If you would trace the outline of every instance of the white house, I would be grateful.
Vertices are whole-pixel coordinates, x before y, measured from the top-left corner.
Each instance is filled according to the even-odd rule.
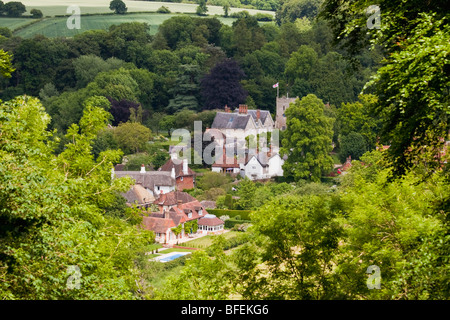
[[[284,160],[280,156],[278,153],[276,153],[269,157],[266,153],[261,153],[249,156],[248,161],[241,168],[241,176],[247,176],[250,180],[267,179],[277,176],[282,176],[283,172],[282,165],[284,164]]]
[[[129,177],[135,180],[135,184],[141,186],[153,194],[154,198],[158,198],[161,194],[165,194],[176,190],[176,181],[174,176],[172,172],[158,171],[146,171],[144,166],[142,166],[141,171],[114,171],[112,176],[118,178],[125,177]]]
[[[246,136],[252,135],[256,137],[259,134],[266,132],[272,132],[274,128],[275,124],[269,111],[265,110],[248,110],[247,105],[239,105],[239,109],[237,109],[233,112],[225,105],[225,112],[217,112],[211,128],[218,130],[224,134],[227,138],[234,138],[239,141],[244,140]]]

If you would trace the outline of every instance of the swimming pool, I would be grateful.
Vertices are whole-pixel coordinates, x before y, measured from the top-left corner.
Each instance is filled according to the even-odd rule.
[[[174,252],[167,254],[157,258],[156,259],[161,262],[167,262],[171,261],[180,257],[192,253],[190,252]]]

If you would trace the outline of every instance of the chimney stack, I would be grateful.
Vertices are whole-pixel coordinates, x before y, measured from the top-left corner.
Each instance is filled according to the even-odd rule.
[[[240,104],[239,107],[239,114],[247,114],[247,112],[248,106],[246,105]]]
[[[176,178],[175,169],[176,168],[172,167],[171,172],[171,176],[174,180]]]
[[[257,121],[258,120],[260,120],[260,114],[261,116],[260,109],[257,109],[256,114]]]
[[[144,163],[143,165],[142,163],[140,173],[145,173],[146,172],[145,167]]]
[[[184,175],[188,175],[188,161],[185,157],[185,159],[183,159],[183,173]]]
[[[182,201],[183,200],[177,200],[177,207],[181,209]]]

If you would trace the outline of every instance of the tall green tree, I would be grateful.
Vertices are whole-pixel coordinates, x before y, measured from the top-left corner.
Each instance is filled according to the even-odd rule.
[[[207,0],[197,0],[198,6],[196,10],[197,15],[206,15],[206,14],[208,11],[208,9],[206,5]]]
[[[287,128],[283,135],[281,153],[286,154],[288,157],[283,166],[285,176],[293,176],[296,180],[301,179],[309,179],[319,182],[321,175],[332,169],[333,163],[332,159],[329,154],[332,149],[333,125],[334,119],[324,115],[324,103],[314,95],[310,94],[300,100],[298,99],[286,110]]]
[[[437,155],[442,149],[443,140],[447,139],[450,127],[448,119],[449,105],[449,97],[448,90],[450,78],[447,61],[450,50],[450,45],[447,40],[450,34],[445,0],[434,1],[432,6],[420,1],[408,1],[407,5],[400,1],[386,0],[375,2],[325,0],[322,15],[331,22],[335,37],[347,50],[353,56],[358,53],[371,42],[382,47],[385,54],[385,59],[375,78],[370,82],[370,87],[378,97],[380,102],[374,110],[385,119],[382,137],[392,142],[388,154],[393,162],[395,175],[403,175],[426,150],[434,150],[428,160],[429,165],[440,166]],[[379,32],[373,22],[376,17],[365,15],[369,4],[378,5],[381,11]]]
[[[185,108],[192,110],[199,110],[200,86],[200,69],[198,65],[181,65],[178,76],[176,80],[175,85],[169,92],[173,95],[173,99],[170,99],[169,104],[167,107],[168,111],[172,113],[181,110]]]
[[[360,95],[357,102],[342,103],[340,107],[337,110],[337,117],[338,135],[346,136],[353,132],[359,133],[364,137],[366,144],[369,149],[374,149],[377,142],[378,136],[382,125],[380,117],[375,115],[371,112],[371,106],[377,103],[377,98],[372,95]]]
[[[109,8],[117,14],[124,14],[127,12],[127,8],[125,3],[121,0],[112,0],[110,3],[110,4]]]
[[[350,173],[343,177],[343,183],[346,187],[342,198],[342,208],[346,214],[344,230],[347,237],[340,249],[341,253],[335,272],[346,281],[340,281],[340,287],[349,299],[396,299],[411,300],[432,299],[445,300],[449,298],[448,264],[449,254],[449,235],[448,214],[441,199],[448,199],[448,185],[441,172],[437,172],[425,182],[417,172],[410,172],[401,179],[389,182],[391,168],[389,168],[380,151],[372,151],[361,158],[362,163],[354,161]],[[368,290],[366,270],[371,265],[379,266],[381,274],[381,289]]]
[[[276,12],[276,20],[279,25],[283,23],[290,22],[295,22],[296,20],[304,17],[312,20],[318,15],[320,6],[324,0],[281,0],[280,2],[281,4],[279,8]]]
[[[146,144],[150,140],[151,136],[151,130],[137,122],[133,122],[129,121],[131,122],[122,123],[117,126],[114,130],[114,137],[117,142],[118,147],[122,149],[126,154],[134,153],[144,149]]]
[[[0,299],[27,299],[31,300],[70,299],[132,299],[137,297],[135,280],[137,275],[133,265],[134,250],[139,250],[143,245],[152,243],[154,238],[152,233],[136,228],[139,220],[133,224],[125,222],[131,212],[123,212],[125,218],[114,218],[106,214],[106,208],[116,200],[116,192],[125,192],[133,182],[129,179],[111,179],[111,169],[121,156],[120,152],[113,150],[101,152],[97,159],[93,159],[91,143],[98,131],[106,125],[109,115],[105,110],[91,105],[87,107],[79,124],[73,124],[67,134],[69,142],[62,154],[54,155],[54,133],[47,130],[50,118],[36,98],[20,97],[0,105],[0,124],[2,131],[0,138],[0,253]]]
[[[362,155],[367,151],[367,147],[366,142],[363,136],[359,133],[351,132],[347,135],[343,135],[341,138],[340,144],[339,159],[343,164],[350,155],[352,160],[359,160]]]
[[[6,52],[2,49],[0,49],[0,75],[1,73],[2,77],[9,78],[11,77],[11,73],[15,71],[15,70],[12,65],[12,59],[11,55]]]
[[[254,241],[251,245],[239,247],[236,251],[234,257],[240,278],[245,281],[236,279],[236,290],[242,294],[245,299],[298,299],[302,300],[339,298],[339,294],[336,289],[339,282],[334,279],[332,273],[333,265],[337,260],[339,249],[338,242],[344,235],[336,210],[337,202],[330,196],[311,196],[290,196],[278,197],[274,200],[267,203],[251,214],[253,227]]]
[[[4,12],[6,12],[7,16],[16,17],[20,17],[24,13],[27,11],[25,6],[23,3],[15,1],[14,1],[4,4]]]

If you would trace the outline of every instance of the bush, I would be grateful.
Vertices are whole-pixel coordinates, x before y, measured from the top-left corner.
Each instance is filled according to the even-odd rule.
[[[156,12],[159,13],[168,14],[166,13],[171,13],[170,9],[164,6],[160,6],[162,7],[158,8]]]
[[[233,229],[235,226],[244,224],[252,222],[249,220],[237,220],[233,218],[234,219],[229,219],[225,221],[225,225],[224,223],[225,228],[229,229]]]
[[[348,135],[341,137],[339,157],[341,162],[344,163],[349,155],[352,160],[359,160],[362,155],[367,151],[367,144],[365,138],[361,134],[352,131]]]
[[[213,214],[217,216],[227,215],[231,218],[235,219],[236,216],[238,216],[242,219],[246,220],[250,220],[250,216],[248,215],[253,211],[249,210],[235,210],[217,209],[208,209],[207,211],[211,214]]]
[[[213,188],[217,188],[222,187],[225,185],[229,184],[232,180],[233,179],[228,176],[224,175],[220,173],[214,172],[205,172],[202,177],[198,177],[197,182],[197,187],[202,188],[200,189],[207,190]]]
[[[271,14],[257,13],[253,16],[259,21],[273,21],[274,19],[274,18]]]
[[[244,11],[235,12],[230,14],[229,16],[232,18],[244,18],[249,17],[251,16],[249,12],[246,10],[242,10]]]
[[[244,232],[247,231],[247,230],[250,225],[250,223],[242,223],[244,224],[239,224],[235,225],[232,229],[234,231]]]
[[[43,14],[41,10],[36,9],[32,9],[30,12],[30,13],[32,16],[32,18],[39,19],[43,17]]]
[[[204,200],[215,201],[219,198],[218,197],[225,195],[226,191],[221,188],[210,188],[212,189],[208,189],[203,192],[202,196],[200,196],[198,200]]]

